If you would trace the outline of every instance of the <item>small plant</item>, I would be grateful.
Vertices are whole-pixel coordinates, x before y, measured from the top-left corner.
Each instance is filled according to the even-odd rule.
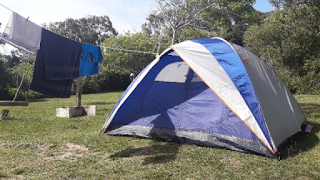
[[[316,95],[320,95],[320,90],[318,90],[316,91],[315,92]]]
[[[12,171],[12,173],[16,175],[20,175],[27,172],[28,170],[29,172],[29,169],[25,167],[21,167],[23,168],[17,168]]]
[[[0,180],[2,178],[6,178],[7,176],[5,173],[0,171]]]

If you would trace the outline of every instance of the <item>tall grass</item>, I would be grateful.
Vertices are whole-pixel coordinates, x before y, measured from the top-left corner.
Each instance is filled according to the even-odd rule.
[[[9,117],[4,120],[0,120],[0,179],[114,179],[250,179],[320,179],[320,147],[319,143],[320,115],[320,96],[299,95],[295,96],[313,128],[312,134],[308,136],[302,135],[292,138],[289,145],[281,151],[281,161],[257,155],[247,154],[228,150],[165,142],[161,142],[138,138],[114,136],[98,135],[112,109],[122,94],[122,92],[108,92],[110,93],[83,95],[82,100],[82,105],[97,105],[97,113],[96,117],[62,118],[56,117],[56,108],[75,106],[77,97],[73,96],[69,99],[46,99],[30,100],[28,107],[0,107],[2,109],[10,109]]]

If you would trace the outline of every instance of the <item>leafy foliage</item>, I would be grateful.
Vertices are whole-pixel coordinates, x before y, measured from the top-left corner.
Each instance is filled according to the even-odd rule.
[[[112,23],[109,18],[108,16],[97,16],[92,15],[79,19],[75,19],[69,18],[64,21],[60,22],[56,22],[50,23],[47,25],[43,25],[48,29],[58,34],[71,39],[78,41],[81,39],[81,42],[92,44],[98,44],[102,43],[105,39],[117,34],[117,31],[113,28]]]
[[[200,15],[206,10],[216,5],[214,4],[207,4],[207,6],[203,6],[202,1],[180,0],[156,0],[157,4],[156,8],[157,10],[150,14],[148,18],[148,24],[156,29],[156,31],[163,31],[163,29],[170,29],[172,32],[172,40],[171,44],[174,44],[176,39],[176,34],[179,30],[190,28],[190,27],[202,29],[206,23]],[[207,29],[210,26],[206,26]]]
[[[177,34],[177,40],[178,42],[182,42],[187,40],[201,38],[212,38],[212,36],[207,33],[206,33],[203,31],[197,29],[189,28],[187,29],[183,29],[178,33]]]
[[[85,94],[97,93],[104,92],[115,91],[124,90],[128,87],[131,82],[129,75],[130,74],[120,73],[116,72],[103,67],[100,67],[100,73],[95,75],[86,76],[82,78],[82,93]],[[76,94],[76,85],[74,81],[74,85],[72,91],[73,94]]]
[[[201,31],[211,37],[214,36],[219,36],[227,40],[240,45],[243,45],[243,37],[244,33],[249,26],[253,24],[259,24],[267,17],[267,13],[262,13],[256,10],[252,7],[255,2],[254,0],[232,0],[234,1],[222,0],[196,1],[191,0],[157,0],[156,10],[148,16],[147,21],[142,27],[150,34],[163,35],[164,33],[172,37],[171,44],[180,39],[179,32],[186,29],[194,29],[198,31]]]
[[[320,7],[320,2],[317,0],[268,0],[270,4],[271,4],[278,9],[284,8],[288,8],[295,9],[300,7],[309,6]]]
[[[143,32],[134,34],[129,32],[124,35],[114,36],[106,40],[103,44],[104,48],[105,47],[103,55],[104,55],[104,60],[101,64],[108,67],[108,69],[113,70],[118,73],[127,74],[133,73],[136,75],[146,67],[155,57],[155,51],[157,46],[155,38]],[[122,49],[131,50],[131,51],[120,50]],[[161,47],[162,51],[165,49]]]
[[[296,91],[302,93],[311,92],[319,88],[318,84],[320,76],[320,66],[318,62],[320,57],[320,23],[319,25],[320,17],[318,7],[310,6],[304,6],[293,9],[287,7],[283,10],[276,10],[275,12],[271,13],[269,17],[261,26],[257,25],[252,26],[246,33],[245,38],[246,49],[247,48],[262,58],[278,72],[292,91]],[[311,85],[309,81],[312,81]]]
[[[0,55],[0,73],[1,71],[0,76],[0,90],[6,89],[7,87],[7,86],[9,79],[9,75],[7,71],[6,70],[6,66],[5,62],[2,58],[1,53]]]
[[[3,44],[5,44],[1,39],[0,37],[0,45]],[[1,24],[2,24],[0,21],[0,26],[1,28]],[[0,35],[1,37],[1,32]],[[1,54],[0,53],[0,55],[1,55]],[[0,177],[1,177],[1,176],[0,175]]]
[[[243,44],[243,37],[246,30],[252,25],[257,24],[261,24],[266,17],[267,17],[267,13],[263,13],[255,10],[253,6],[255,2],[254,0],[232,0],[234,1],[222,0],[217,1],[215,0],[211,0],[209,1],[205,1],[205,3],[213,3],[215,2],[219,4],[218,7],[208,9],[203,15],[203,17],[205,20],[210,22],[209,26],[215,27],[215,31],[217,36],[221,37],[229,41],[242,46]]]

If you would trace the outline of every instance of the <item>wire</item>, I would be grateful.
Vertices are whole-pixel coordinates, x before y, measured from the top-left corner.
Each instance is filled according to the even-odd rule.
[[[118,50],[130,52],[141,53],[150,54],[157,55],[157,53],[149,52],[140,51],[134,50],[123,49],[110,47],[102,46],[98,46],[100,47],[108,49]],[[10,11],[15,12],[13,11],[7,7],[0,3],[0,5],[9,10]],[[28,18],[26,18],[28,21],[29,16]]]
[[[0,5],[9,10],[10,11],[15,12],[12,10],[0,3]]]
[[[157,55],[157,53],[149,52],[140,51],[134,50],[122,49],[118,48],[114,48],[110,47],[100,46],[100,47],[108,49],[117,50],[125,51],[132,52],[141,53],[150,54]]]

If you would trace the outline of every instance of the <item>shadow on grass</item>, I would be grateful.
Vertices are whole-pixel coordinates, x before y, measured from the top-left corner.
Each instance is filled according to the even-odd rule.
[[[148,145],[140,147],[128,148],[119,152],[115,153],[109,157],[113,159],[122,158],[128,158],[132,157],[133,158],[141,156],[145,156],[143,165],[152,164],[157,164],[170,162],[175,160],[180,147],[180,145],[175,143],[168,143],[164,142],[159,145]]]
[[[294,157],[303,152],[308,151],[312,149],[319,144],[319,138],[317,137],[317,133],[319,133],[320,129],[320,124],[316,123],[308,123],[313,126],[312,131],[310,135],[305,135],[304,133],[304,129],[290,138],[284,143],[279,148],[279,153],[281,160],[284,160],[289,158]]]
[[[309,124],[313,126],[312,130],[311,135],[305,135],[304,133],[305,127],[302,128],[302,132],[297,133],[297,134],[290,138],[284,143],[279,147],[279,151],[280,157],[283,160],[293,157],[301,153],[302,152],[308,151],[313,148],[319,144],[319,137],[316,135],[319,133],[320,129],[320,124],[317,122],[312,121],[314,122],[307,122],[307,124]],[[319,104],[311,103],[299,103],[300,106],[304,114],[307,118],[310,117],[317,119],[317,120],[320,119],[320,106]]]

